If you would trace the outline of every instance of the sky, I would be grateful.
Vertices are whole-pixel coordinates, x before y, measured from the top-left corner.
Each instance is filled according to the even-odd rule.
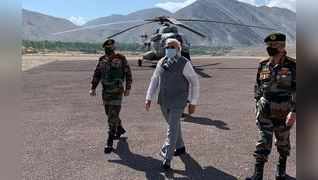
[[[74,23],[78,25],[82,25],[86,22],[93,19],[100,17],[108,16],[114,14],[120,14],[125,15],[142,9],[158,7],[171,11],[178,10],[191,4],[197,0],[89,0],[91,1],[85,0],[40,0],[22,0],[22,4],[23,8],[50,15],[57,17],[60,17],[68,19]],[[280,7],[287,8],[293,11],[296,11],[296,0],[239,0],[239,1],[247,3],[258,6],[265,5],[272,7]]]

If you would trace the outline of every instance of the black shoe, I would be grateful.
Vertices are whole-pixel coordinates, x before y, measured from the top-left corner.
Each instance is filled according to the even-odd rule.
[[[286,175],[279,175],[281,176],[276,176],[276,178],[274,179],[279,180],[287,180],[287,179]]]
[[[170,164],[166,163],[163,163],[161,166],[161,167],[164,171],[168,171],[171,170]]]
[[[244,180],[262,180],[264,178],[254,175],[252,177],[248,177]]]
[[[163,158],[165,158],[165,152],[161,149],[159,153],[159,155]]]
[[[104,151],[105,154],[109,154],[113,151],[113,147],[106,147],[105,146]]]
[[[182,113],[181,117],[184,118],[188,117],[189,115],[185,113]]]
[[[118,140],[121,136],[122,135],[127,132],[126,131],[122,126],[119,126],[116,133],[114,137],[114,139]]]
[[[175,153],[174,151],[174,156],[178,156],[183,155],[187,152],[186,151],[185,147],[181,147],[183,148],[176,149]]]

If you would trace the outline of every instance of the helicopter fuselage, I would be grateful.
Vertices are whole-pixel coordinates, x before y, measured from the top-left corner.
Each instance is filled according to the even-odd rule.
[[[153,34],[150,40],[151,46],[151,51],[146,52],[143,56],[142,60],[154,61],[158,61],[159,60],[165,56],[165,44],[167,39],[172,38],[176,39],[180,41],[181,41],[182,49],[183,52],[189,53],[190,45],[186,38],[182,34],[178,33],[178,31],[176,27],[172,26],[163,26],[158,29],[157,30],[155,34]]]

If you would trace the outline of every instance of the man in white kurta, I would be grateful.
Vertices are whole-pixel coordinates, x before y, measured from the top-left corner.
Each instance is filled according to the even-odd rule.
[[[199,82],[198,77],[190,61],[181,55],[181,47],[180,42],[174,39],[167,39],[165,50],[166,56],[159,61],[151,79],[151,81],[147,93],[145,105],[146,110],[149,111],[151,103],[154,98],[156,93],[159,91],[158,102],[161,108],[162,113],[168,124],[167,137],[160,153],[164,159],[162,164],[163,170],[169,170],[172,158],[186,153],[184,142],[182,137],[180,120],[186,106],[189,102],[188,110],[189,114],[193,114],[195,111],[199,96]]]

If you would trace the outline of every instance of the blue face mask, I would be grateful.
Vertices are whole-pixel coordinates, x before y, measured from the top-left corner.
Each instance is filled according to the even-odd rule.
[[[165,51],[166,57],[170,59],[174,58],[177,54],[177,50],[175,49],[170,48],[166,48]]]

